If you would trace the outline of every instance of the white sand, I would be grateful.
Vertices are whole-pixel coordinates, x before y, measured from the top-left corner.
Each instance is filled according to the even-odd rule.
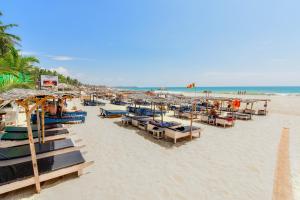
[[[289,127],[291,140],[290,147],[293,186],[295,199],[300,199],[300,184],[299,180],[300,162],[299,154],[300,150],[300,97],[282,96],[271,96],[271,111],[267,117],[256,117],[251,121],[238,121],[235,127],[226,129],[209,126],[195,122],[194,125],[204,128],[204,132],[201,137],[192,141],[184,141],[174,145],[170,142],[156,140],[142,131],[130,127],[126,128],[121,126],[118,119],[103,119],[98,117],[99,107],[83,107],[88,113],[86,123],[72,126],[71,131],[77,133],[76,138],[81,138],[87,146],[84,150],[86,159],[96,161],[93,166],[85,170],[84,175],[79,178],[71,176],[43,185],[41,194],[34,194],[32,187],[5,195],[3,199],[64,199],[90,199],[171,199],[198,199],[221,200],[227,199],[234,200],[265,200],[272,199],[274,173],[278,145],[282,127]],[[117,106],[107,105],[106,108],[121,108]],[[179,120],[184,123],[189,124],[188,120]],[[178,120],[169,116],[168,120]]]

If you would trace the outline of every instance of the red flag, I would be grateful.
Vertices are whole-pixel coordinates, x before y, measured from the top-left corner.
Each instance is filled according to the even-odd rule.
[[[188,84],[187,87],[188,88],[194,88],[195,87],[195,83],[190,83],[192,84]]]

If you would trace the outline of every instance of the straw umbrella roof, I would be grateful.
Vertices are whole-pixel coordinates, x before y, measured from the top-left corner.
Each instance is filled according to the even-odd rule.
[[[42,90],[24,89],[13,89],[11,90],[0,94],[0,101],[1,103],[0,108],[12,102],[12,101],[29,99],[33,99],[39,97],[49,97],[60,98],[66,96],[75,97],[79,95],[75,92],[70,91],[66,92],[60,92],[62,91],[55,92],[47,90]]]
[[[23,89],[13,89],[11,90],[0,94],[0,99],[4,101],[22,100],[25,99],[32,98],[40,96],[54,96],[55,94],[56,93],[49,91],[45,90],[41,90]]]

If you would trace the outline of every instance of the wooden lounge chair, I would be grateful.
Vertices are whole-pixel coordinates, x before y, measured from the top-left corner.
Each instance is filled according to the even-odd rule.
[[[179,126],[181,127],[171,128],[166,128],[165,131],[165,137],[168,137],[173,139],[174,141],[174,143],[176,143],[178,139],[186,137],[200,137],[201,132],[201,128],[196,127],[184,126]],[[190,131],[192,128],[192,136],[190,132]]]
[[[138,119],[138,128],[139,128],[146,131],[147,129],[147,125],[150,120],[151,122],[151,118],[141,118],[143,119]]]
[[[151,117],[147,116],[130,116],[131,120],[131,124],[134,126],[138,127],[139,123],[139,120],[142,119],[147,119],[151,120]]]
[[[6,132],[1,134],[0,135],[0,148],[3,148],[16,146],[25,145],[29,143],[28,138],[27,132]],[[66,129],[56,128],[58,129],[53,129],[45,130],[45,135],[44,142],[54,140],[60,140],[69,137],[69,131]],[[38,132],[34,130],[33,135],[33,142],[35,143],[39,142],[38,136]]]
[[[236,119],[243,120],[249,120],[251,119],[251,115],[250,114],[235,112],[231,112],[227,113],[228,118],[229,117],[232,117]]]
[[[3,161],[12,160],[17,160],[17,158],[20,158],[25,157],[30,156],[30,148],[28,144],[26,145],[22,145],[13,147],[1,148],[0,149],[0,165],[2,165]],[[37,155],[53,151],[55,151],[72,147],[74,147],[74,145],[71,139],[63,139],[61,140],[50,141],[43,143],[35,143],[35,147],[36,153]],[[31,158],[29,157],[29,161]]]
[[[28,138],[28,133],[26,132],[5,132],[0,135],[0,141],[7,140],[15,140],[13,141],[20,140],[27,140]],[[70,132],[66,129],[56,130],[49,129],[51,130],[45,130],[45,137],[53,136],[58,135],[68,134]],[[38,138],[38,133],[39,132],[35,131],[33,133],[33,138]]]
[[[220,125],[224,127],[225,128],[227,126],[234,126],[235,122],[235,120],[233,118],[229,117],[217,117],[215,121],[216,125]]]
[[[258,110],[257,115],[267,115],[267,111],[265,110]]]
[[[200,121],[203,122],[208,123],[209,119],[209,117],[210,116],[204,114],[200,115]]]
[[[249,109],[245,109],[244,108],[243,113],[255,115],[256,111],[252,109],[253,110]]]
[[[155,120],[152,120],[148,122],[147,127],[147,131],[148,131],[153,134],[153,137],[157,138],[155,139],[159,139],[163,138],[165,132],[165,128],[174,128],[180,126],[181,126],[181,124],[177,122],[163,122]]]
[[[27,132],[27,127],[25,126],[6,126],[4,130],[6,132]],[[57,128],[62,128],[65,126],[62,124],[46,124],[45,126],[45,130]],[[38,129],[37,125],[35,124],[33,124],[31,125],[32,131],[37,131]]]
[[[153,128],[157,127],[161,128],[176,127],[181,125],[180,123],[176,122],[169,122],[165,121],[163,122],[156,120],[150,120],[148,124],[147,125],[147,130],[151,131]]]
[[[74,151],[66,153],[51,156],[37,159],[37,163],[39,174],[39,182],[42,182],[68,174],[77,172],[79,176],[84,168],[90,166],[94,162],[86,162],[79,151]],[[21,188],[36,184],[36,181],[33,175],[33,169],[31,160],[27,161],[10,165],[6,165],[0,166],[0,194],[1,194]]]
[[[108,110],[101,108],[100,109],[100,116],[107,118],[112,118],[121,117],[128,114],[128,112],[124,110]]]
[[[199,114],[198,112],[193,112],[192,116],[190,112],[183,112],[181,115],[181,117],[189,119],[194,118],[192,119],[197,119]]]
[[[65,116],[61,117],[53,116],[49,116],[45,117],[44,122],[46,124],[52,124],[63,123],[61,124],[68,123],[84,123],[85,121],[85,116],[79,115],[76,115],[72,116]],[[36,115],[32,115],[32,121],[33,123],[37,123],[37,117]]]

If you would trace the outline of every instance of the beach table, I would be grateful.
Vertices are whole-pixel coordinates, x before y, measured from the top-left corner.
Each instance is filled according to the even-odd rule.
[[[156,127],[152,129],[153,137],[157,139],[160,139],[164,137],[164,130],[165,129]]]

